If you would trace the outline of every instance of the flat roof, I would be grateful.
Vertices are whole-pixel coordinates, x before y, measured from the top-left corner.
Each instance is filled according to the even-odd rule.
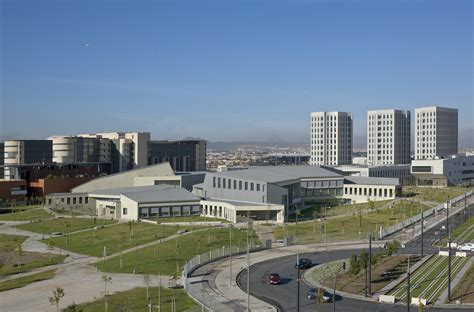
[[[343,178],[345,179],[345,184],[352,184],[373,185],[384,185],[395,186],[400,185],[399,179],[398,178],[394,178],[372,177],[367,177],[351,176],[347,176]]]
[[[342,177],[342,175],[319,166],[301,165],[303,166],[260,166],[250,167],[247,169],[211,173],[215,175],[232,178],[243,179],[273,183],[291,180],[320,177]]]
[[[182,188],[170,187],[165,188],[158,188],[154,190],[148,190],[128,192],[123,193],[122,195],[135,201],[139,203],[164,202],[181,202],[195,201],[197,202],[201,199],[188,191]]]

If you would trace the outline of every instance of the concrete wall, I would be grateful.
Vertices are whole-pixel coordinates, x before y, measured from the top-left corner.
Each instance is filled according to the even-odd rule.
[[[352,203],[364,203],[370,201],[368,200],[377,201],[395,199],[397,194],[397,186],[370,185],[352,184],[345,184],[344,187],[344,192],[343,199],[350,199]]]

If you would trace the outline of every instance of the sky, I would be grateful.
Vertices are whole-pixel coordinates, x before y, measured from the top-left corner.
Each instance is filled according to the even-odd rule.
[[[348,111],[353,113],[355,146],[365,146],[367,109],[405,109],[434,105],[459,108],[460,146],[474,147],[473,72],[473,2],[468,0],[377,0],[292,0],[218,0],[212,1],[78,0],[0,0],[0,139],[17,138],[45,138],[51,135],[111,131],[149,131],[154,139],[176,139],[193,136],[213,141],[268,141],[309,142],[311,111]]]

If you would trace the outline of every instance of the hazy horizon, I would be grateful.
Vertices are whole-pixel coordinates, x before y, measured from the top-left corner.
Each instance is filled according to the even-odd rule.
[[[177,139],[191,136],[213,141],[309,142],[311,111],[346,111],[354,113],[354,146],[365,147],[367,110],[388,108],[412,110],[412,118],[415,107],[434,106],[453,107],[459,109],[459,147],[474,147],[472,59],[472,0],[407,1],[274,1],[271,6],[265,1],[92,1],[6,1],[0,3],[1,19],[0,139],[46,138],[50,136],[111,131],[144,131],[152,133],[152,139]]]

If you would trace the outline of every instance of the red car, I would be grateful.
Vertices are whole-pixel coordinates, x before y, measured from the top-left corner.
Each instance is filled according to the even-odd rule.
[[[274,285],[279,285],[281,283],[281,279],[279,275],[280,274],[274,273],[273,273],[269,275],[269,284]]]

